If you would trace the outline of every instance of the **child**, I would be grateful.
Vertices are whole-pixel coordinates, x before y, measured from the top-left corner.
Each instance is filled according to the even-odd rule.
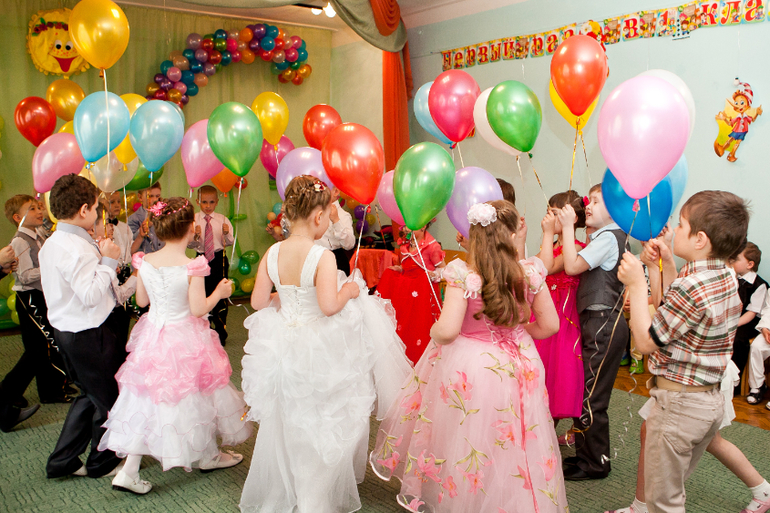
[[[400,265],[393,266],[384,272],[377,286],[377,291],[381,297],[391,301],[396,312],[397,324],[397,333],[407,346],[406,355],[413,362],[417,362],[427,347],[430,339],[430,328],[440,313],[441,303],[439,286],[440,276],[436,269],[444,266],[445,254],[438,243],[427,231],[431,223],[413,232],[404,227],[407,233],[406,240],[398,239]]]
[[[733,194],[722,191],[702,191],[691,197],[681,208],[679,226],[675,229],[674,254],[687,262],[676,278],[676,264],[665,245],[652,240],[644,258],[648,266],[656,266],[659,258],[663,260],[663,284],[667,291],[662,305],[651,320],[647,304],[647,286],[641,262],[628,252],[618,272],[619,279],[628,286],[631,305],[631,324],[637,347],[643,354],[650,354],[649,365],[653,377],[650,392],[653,402],[647,417],[644,456],[644,490],[649,512],[685,512],[684,482],[695,469],[700,458],[718,431],[724,417],[724,399],[719,387],[729,361],[742,305],[737,286],[724,262],[744,242],[750,215],[743,201]],[[651,272],[650,285],[653,292],[660,287],[660,274]]]
[[[764,362],[770,355],[770,294],[766,294],[765,301],[761,313],[760,320],[755,329],[761,333],[751,343],[750,354],[749,381],[750,393],[746,400],[751,404],[758,404],[763,398],[767,389],[764,371],[765,366]],[[765,407],[770,411],[770,402],[768,402]]]
[[[394,476],[402,482],[397,502],[411,511],[472,512],[476,513],[568,511],[557,441],[548,409],[543,367],[532,340],[553,336],[559,328],[559,317],[544,283],[546,271],[537,257],[520,262],[513,242],[520,218],[514,206],[505,200],[474,205],[469,211],[470,231],[470,265],[455,259],[443,272],[448,284],[444,309],[431,330],[432,343],[415,367],[413,378],[406,385],[381,424],[370,463],[377,476],[387,480]]]
[[[119,264],[122,268],[125,266],[130,266],[132,253],[131,249],[134,239],[131,229],[127,224],[117,218],[124,207],[121,192],[117,191],[108,195],[109,202],[107,208],[107,224],[113,225],[112,232],[112,237],[116,245],[120,248],[121,252],[119,260]]]
[[[128,456],[125,465],[112,482],[113,488],[138,494],[148,493],[153,485],[140,479],[139,471],[142,455],[151,455],[161,462],[164,470],[174,467],[197,468],[207,471],[231,467],[243,461],[240,454],[219,451],[217,437],[221,437],[223,445],[236,445],[246,440],[251,434],[251,426],[241,420],[245,407],[241,394],[230,384],[231,369],[228,357],[203,318],[219,300],[231,296],[231,281],[222,279],[212,295],[206,297],[203,277],[210,272],[205,257],[187,258],[184,251],[194,235],[194,208],[184,197],[157,201],[148,211],[159,238],[166,243],[162,249],[150,255],[134,255],[134,267],[138,270],[137,303],[141,306],[151,305],[133,329],[127,348],[130,354],[116,376],[120,389],[120,394],[104,425],[107,429],[98,450],[109,450]]]
[[[161,187],[158,181],[148,189],[139,191],[138,195],[141,205],[135,212],[128,217],[127,223],[132,232],[134,240],[131,248],[132,254],[140,251],[146,254],[154,252],[162,248],[163,244],[158,238],[153,227],[149,221],[147,209],[152,206],[159,200],[161,193]]]
[[[216,189],[211,186],[203,186],[198,189],[198,204],[202,210],[195,214],[195,235],[188,247],[195,249],[198,255],[206,257],[211,273],[205,277],[205,287],[207,295],[211,295],[222,280],[228,278],[229,262],[226,253],[226,248],[233,245],[233,227],[229,220],[222,214],[215,212],[219,197]],[[224,347],[227,337],[226,322],[228,310],[227,302],[223,298],[215,305],[210,316],[213,326],[219,337],[220,342]]]
[[[364,479],[369,435],[369,418],[377,395],[379,402],[378,411],[384,412],[399,392],[411,370],[392,322],[379,298],[368,296],[359,272],[354,273],[355,282],[347,282],[338,288],[338,272],[333,254],[315,243],[327,230],[332,207],[330,190],[320,181],[308,175],[292,179],[286,190],[285,214],[291,222],[291,237],[270,247],[260,264],[250,305],[257,311],[244,322],[249,334],[243,361],[243,389],[250,408],[249,418],[260,423],[249,475],[245,483],[240,505],[242,511],[322,512],[355,511],[361,507],[356,484]]]
[[[44,219],[43,224],[36,229],[37,235],[39,239],[43,242],[53,234],[53,228],[54,224],[49,215],[46,206],[45,201],[39,201],[39,208],[43,213]]]
[[[526,243],[527,226],[523,215],[520,220],[521,223],[517,232],[516,244],[516,248],[519,255],[527,256]],[[503,199],[510,202],[515,206],[516,200],[515,188],[508,182],[502,179],[498,178],[497,181],[501,189],[503,195]],[[462,250],[463,249],[467,252],[469,248],[469,241],[459,232],[456,233],[456,241]]]
[[[730,263],[736,274],[738,282],[738,292],[742,305],[742,310],[735,336],[732,359],[742,376],[749,358],[752,341],[757,335],[756,327],[759,322],[759,316],[761,312],[768,286],[767,282],[755,273],[761,261],[761,251],[753,242],[747,242],[744,250]]]
[[[535,341],[545,369],[545,381],[548,392],[551,416],[556,420],[581,416],[583,398],[584,378],[581,337],[577,307],[577,293],[580,276],[571,276],[564,272],[562,237],[562,228],[556,217],[556,212],[569,203],[578,215],[574,224],[575,229],[585,228],[585,216],[583,198],[571,190],[552,196],[549,201],[550,210],[542,221],[543,237],[539,256],[548,272],[546,283],[558,312],[560,321],[560,328],[557,334],[546,339]],[[575,239],[576,251],[584,249],[587,245]],[[559,234],[554,248],[554,234]]]
[[[50,193],[51,213],[58,219],[57,228],[39,252],[42,287],[48,307],[48,317],[53,329],[54,339],[63,357],[67,372],[81,391],[70,407],[55,449],[48,459],[47,474],[50,479],[71,475],[100,477],[114,472],[121,459],[111,451],[100,452],[96,450],[104,430],[102,426],[119,392],[114,376],[126,358],[125,341],[118,336],[111,314],[116,303],[112,287],[120,249],[109,239],[103,239],[98,245],[87,232],[95,223],[98,190],[88,179],[75,175],[65,175],[56,181]],[[90,443],[91,449],[85,467],[79,459]]]
[[[330,224],[325,234],[315,243],[321,246],[332,251],[335,256],[338,270],[343,271],[346,275],[350,275],[350,262],[347,251],[353,249],[356,243],[356,234],[353,229],[352,216],[341,207],[339,203],[340,191],[335,187],[332,188],[332,203],[333,207],[330,211]]]
[[[622,315],[621,297],[623,286],[617,278],[617,270],[626,247],[627,236],[611,218],[604,204],[600,184],[589,189],[589,203],[585,207],[586,225],[591,231],[589,244],[578,253],[575,243],[574,232],[577,215],[573,207],[568,203],[559,211],[558,220],[562,227],[563,263],[566,274],[572,276],[582,274],[577,292],[576,303],[580,321],[583,350],[584,385],[583,414],[574,420],[574,426],[578,434],[576,438],[576,457],[564,460],[570,466],[564,474],[566,480],[601,479],[607,477],[611,469],[609,460],[610,450],[608,407],[614,383],[629,336],[628,327]]]

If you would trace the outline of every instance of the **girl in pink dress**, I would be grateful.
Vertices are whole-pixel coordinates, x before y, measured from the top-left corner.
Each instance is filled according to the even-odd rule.
[[[549,199],[550,210],[542,220],[543,238],[539,255],[548,272],[546,282],[559,316],[560,328],[556,334],[546,339],[536,341],[536,345],[545,369],[545,381],[549,396],[549,404],[552,417],[558,422],[559,419],[580,417],[583,397],[584,375],[582,359],[582,340],[576,304],[576,297],[580,276],[569,276],[564,272],[562,255],[561,234],[554,244],[554,234],[560,234],[562,229],[554,213],[567,204],[572,205],[577,215],[576,228],[585,228],[585,217],[583,199],[577,192],[571,190],[554,196]],[[586,246],[583,242],[576,241],[579,250]]]
[[[404,508],[416,512],[499,513],[508,512],[551,513],[568,511],[559,450],[547,404],[543,368],[532,339],[552,336],[558,330],[558,318],[550,296],[544,286],[545,270],[537,257],[519,262],[513,241],[520,218],[514,206],[505,200],[473,205],[468,214],[470,226],[470,265],[455,259],[442,273],[448,284],[442,315],[431,330],[431,345],[416,365],[414,374],[381,423],[374,451],[369,456],[374,473],[388,481],[393,475],[403,482],[396,501]]]

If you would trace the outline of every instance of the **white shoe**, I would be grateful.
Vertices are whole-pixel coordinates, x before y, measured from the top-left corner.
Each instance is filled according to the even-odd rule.
[[[123,459],[118,465],[118,466],[109,473],[104,476],[105,477],[115,477],[123,468],[125,464],[125,459]]]
[[[81,465],[81,467],[70,475],[80,477],[86,477],[88,474],[85,465]]]
[[[219,453],[216,458],[215,458],[205,465],[200,467],[201,473],[206,473],[221,469],[228,468],[238,465],[243,459],[243,455],[227,450],[229,451]],[[227,456],[227,459],[222,458]]]
[[[150,482],[142,480],[137,476],[135,480],[132,480],[126,473],[120,470],[112,481],[112,485],[113,489],[132,493],[139,495],[143,495],[151,491],[152,485]]]

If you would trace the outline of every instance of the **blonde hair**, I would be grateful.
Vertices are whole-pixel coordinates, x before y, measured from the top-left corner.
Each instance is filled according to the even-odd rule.
[[[293,178],[285,190],[285,200],[283,204],[283,208],[286,218],[291,222],[301,219],[309,218],[316,207],[326,208],[331,202],[331,190],[322,182],[313,176],[307,175],[303,175]]]
[[[497,220],[485,227],[480,224],[471,224],[469,232],[471,260],[475,269],[481,277],[483,282],[481,293],[484,306],[483,310],[475,314],[473,318],[480,319],[482,315],[487,316],[496,326],[514,327],[528,320],[530,312],[526,299],[526,278],[511,236],[516,233],[519,225],[519,214],[514,205],[504,200],[486,202],[496,208]]]

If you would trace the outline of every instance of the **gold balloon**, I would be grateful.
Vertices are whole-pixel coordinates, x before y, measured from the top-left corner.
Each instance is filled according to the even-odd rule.
[[[57,116],[66,121],[71,121],[74,117],[75,111],[80,103],[85,97],[83,89],[76,83],[66,78],[57,80],[50,84],[46,93],[46,99],[52,106]]]
[[[57,223],[58,221],[56,217],[51,213],[50,202],[50,191],[46,192],[45,192],[43,196],[46,209],[48,216],[53,223]]]
[[[285,69],[287,70],[282,71],[280,75],[278,76],[284,78],[287,82],[292,80],[296,75],[296,71],[289,68]]]
[[[183,56],[179,55],[172,58],[172,62],[174,66],[183,71],[185,70],[189,70],[189,60]]]
[[[277,145],[286,129],[289,121],[289,110],[285,101],[277,94],[273,92],[263,92],[254,99],[251,108],[257,116],[261,125],[264,138],[272,145]]]
[[[128,108],[130,115],[133,115],[136,110],[140,106],[148,101],[146,98],[140,95],[132,93],[128,93],[120,96],[120,97],[125,103]]]
[[[182,94],[179,90],[172,88],[167,93],[167,99],[170,101],[176,102],[181,101]]]
[[[311,66],[307,64],[302,64],[297,71],[297,74],[304,79],[308,78],[311,74],[312,70]]]
[[[74,135],[74,126],[73,121],[67,121],[67,122],[63,124],[61,128],[58,131],[58,133],[69,133],[73,135]]]
[[[159,89],[160,91],[160,86],[154,82],[153,83],[149,83],[146,88],[146,91],[148,95],[154,95]]]
[[[130,142],[128,133],[122,142],[114,149],[115,156],[122,164],[127,164],[134,160],[137,156]],[[119,96],[127,105],[130,115],[133,115],[137,108],[148,101],[147,99],[137,94],[131,93],[130,93]]]
[[[559,96],[552,82],[549,82],[549,92],[551,100],[557,111],[572,127],[577,129],[577,123],[578,117],[573,114]],[[598,102],[599,98],[597,95],[597,97],[584,113],[580,117],[580,127],[584,128],[588,121]]]
[[[128,20],[119,6],[110,0],[80,0],[71,11],[69,22],[69,33],[78,53],[96,68],[107,69],[114,65],[124,53],[128,45],[130,32]]]
[[[194,79],[194,83],[200,88],[201,88],[205,87],[208,83],[208,76],[203,73],[199,73],[195,75]]]

